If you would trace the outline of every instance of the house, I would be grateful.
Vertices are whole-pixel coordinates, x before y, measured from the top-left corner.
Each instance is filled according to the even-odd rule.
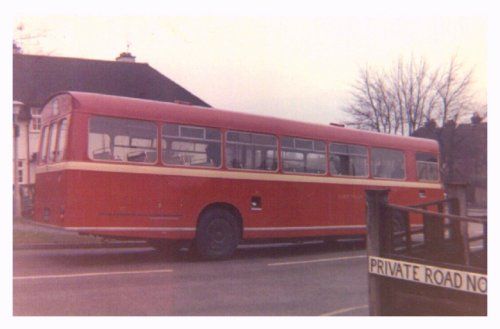
[[[472,206],[483,207],[487,207],[487,122],[475,114],[471,119],[471,123],[456,124],[452,121],[448,122],[444,127],[436,127],[435,123],[429,124],[417,130],[412,136],[435,139],[440,143],[441,153],[441,174],[445,183],[452,182],[467,183],[467,197],[468,201]]]
[[[113,61],[33,55],[26,55],[14,50],[13,59],[13,69],[14,151],[13,167],[14,173],[14,206],[15,214],[19,215],[19,205],[22,200],[29,202],[35,177],[34,162],[36,157],[41,124],[41,109],[50,96],[60,91],[68,90],[90,92],[170,102],[186,103],[199,106],[210,107],[207,103],[153,68],[146,63],[137,63],[134,56],[127,52],[122,53]],[[16,199],[19,195],[23,196]]]

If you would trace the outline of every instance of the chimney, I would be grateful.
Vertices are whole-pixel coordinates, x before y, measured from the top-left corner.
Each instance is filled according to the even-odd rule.
[[[13,54],[21,54],[22,52],[22,50],[20,46],[14,41],[13,44]]]
[[[120,62],[124,62],[133,63],[135,62],[135,56],[134,56],[129,52],[122,52],[116,59],[116,61]]]

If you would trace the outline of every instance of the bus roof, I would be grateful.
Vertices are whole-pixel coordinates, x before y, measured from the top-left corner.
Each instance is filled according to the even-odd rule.
[[[73,100],[74,111],[109,116],[124,117],[145,120],[162,121],[174,123],[207,126],[247,131],[323,140],[391,148],[419,150],[417,151],[437,153],[439,149],[437,141],[433,140],[413,137],[399,136],[328,125],[316,124],[253,114],[187,105],[149,100],[82,92],[74,92],[70,91],[54,95],[68,94],[72,96]]]

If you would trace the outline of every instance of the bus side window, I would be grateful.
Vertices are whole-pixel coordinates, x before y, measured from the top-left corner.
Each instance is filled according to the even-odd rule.
[[[208,143],[205,150],[207,157],[208,162],[216,167],[219,167],[221,163],[221,150],[220,143],[216,143],[212,142]]]
[[[429,153],[425,153],[417,152],[416,155],[416,160],[417,176],[418,180],[423,181],[439,181],[439,172],[437,156],[433,154]]]
[[[128,119],[123,119],[95,116],[90,118],[88,141],[88,157],[95,160],[116,161],[139,163],[154,163],[157,159],[157,128],[154,123],[145,121]]]
[[[366,147],[357,145],[331,143],[330,146],[330,170],[333,175],[345,176],[351,176],[368,177],[368,160],[367,156],[368,152]]]
[[[403,179],[406,177],[405,171],[405,167],[404,154],[402,151],[390,149],[378,148],[372,148],[371,153],[371,164],[373,177],[378,178]]]
[[[226,148],[226,164],[228,168],[257,170],[268,171],[277,171],[277,139],[273,135],[250,133],[245,132],[227,131]]]
[[[326,147],[324,142],[292,137],[281,137],[281,149],[282,167],[284,172],[297,172],[317,174],[326,174]]]
[[[205,127],[189,126],[174,124],[165,124],[162,128],[162,160],[164,164],[172,165],[210,167],[220,167],[221,163],[221,133],[219,129]]]
[[[110,135],[103,133],[99,134],[90,132],[88,141],[89,145],[89,157],[93,159],[100,160],[113,160],[113,157],[111,147],[111,139]]]

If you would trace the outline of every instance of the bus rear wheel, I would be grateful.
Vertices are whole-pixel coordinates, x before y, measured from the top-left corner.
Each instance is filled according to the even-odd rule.
[[[200,256],[206,259],[222,259],[230,257],[234,252],[240,240],[240,226],[237,219],[233,213],[225,209],[216,208],[209,210],[202,214],[198,224],[195,242],[196,250]]]

